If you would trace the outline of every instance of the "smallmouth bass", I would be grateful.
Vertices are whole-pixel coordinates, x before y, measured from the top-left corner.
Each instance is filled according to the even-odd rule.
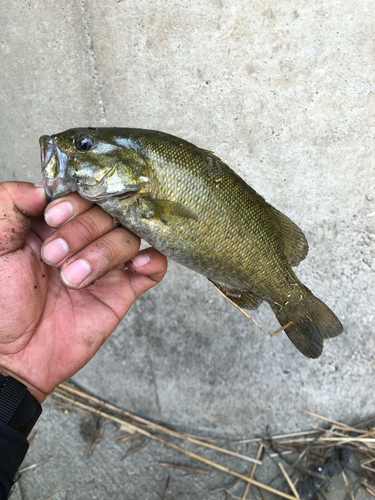
[[[42,170],[47,196],[51,201],[76,190],[84,198],[97,204],[127,228],[171,259],[205,276],[241,308],[255,310],[264,300],[270,305],[281,326],[294,322],[284,330],[288,337],[305,356],[316,359],[322,352],[324,340],[342,334],[342,325],[332,311],[298,280],[291,267],[299,264],[307,255],[308,245],[304,234],[290,219],[270,205],[214,154],[177,137],[157,131],[125,128],[76,128],[54,135],[40,137]]]

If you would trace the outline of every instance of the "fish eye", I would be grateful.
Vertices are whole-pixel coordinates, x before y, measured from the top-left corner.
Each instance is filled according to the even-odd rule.
[[[94,146],[94,141],[92,137],[88,136],[79,136],[75,141],[75,147],[80,151],[86,151],[91,150]]]

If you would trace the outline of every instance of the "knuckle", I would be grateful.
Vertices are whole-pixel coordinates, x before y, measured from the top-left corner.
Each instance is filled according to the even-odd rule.
[[[132,255],[138,251],[140,244],[139,238],[123,228],[118,227],[97,241],[98,249],[108,262],[112,263],[115,265],[128,259],[130,254]]]
[[[97,222],[94,217],[93,217],[88,214],[84,215],[74,219],[74,233],[76,237],[80,240],[85,243],[94,239],[100,234],[99,227]]]
[[[103,258],[108,262],[110,266],[116,265],[119,260],[121,256],[120,248],[112,238],[108,237],[97,242],[98,250]]]
[[[141,241],[139,237],[132,233],[128,230],[122,227],[118,227],[112,232],[118,240],[123,252],[128,254],[130,252],[138,252],[140,245]]]

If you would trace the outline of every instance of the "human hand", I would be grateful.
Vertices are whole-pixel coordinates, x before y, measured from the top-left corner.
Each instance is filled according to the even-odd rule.
[[[43,189],[28,183],[14,182],[0,183],[0,374],[10,375],[24,383],[41,403],[56,386],[74,374],[88,362],[100,348],[122,319],[138,296],[158,283],[164,277],[167,267],[167,258],[151,247],[138,253],[141,240],[123,227],[115,226],[114,219],[97,206],[83,199],[76,193],[70,194],[49,204],[43,216],[47,203]]]

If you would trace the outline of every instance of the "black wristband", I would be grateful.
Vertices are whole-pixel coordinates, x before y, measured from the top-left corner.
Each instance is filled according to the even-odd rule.
[[[27,439],[20,433],[8,426],[0,422],[0,500],[5,500],[7,499],[15,478],[17,471],[21,464],[25,456],[29,446]]]
[[[29,445],[27,437],[35,424],[42,411],[41,405],[30,393],[25,385],[10,376],[4,376],[0,375],[0,500],[7,499],[17,471],[25,456]]]
[[[42,411],[41,405],[30,393],[24,384],[10,376],[4,376],[0,375],[0,422],[19,432],[25,437],[27,437],[40,415]]]

